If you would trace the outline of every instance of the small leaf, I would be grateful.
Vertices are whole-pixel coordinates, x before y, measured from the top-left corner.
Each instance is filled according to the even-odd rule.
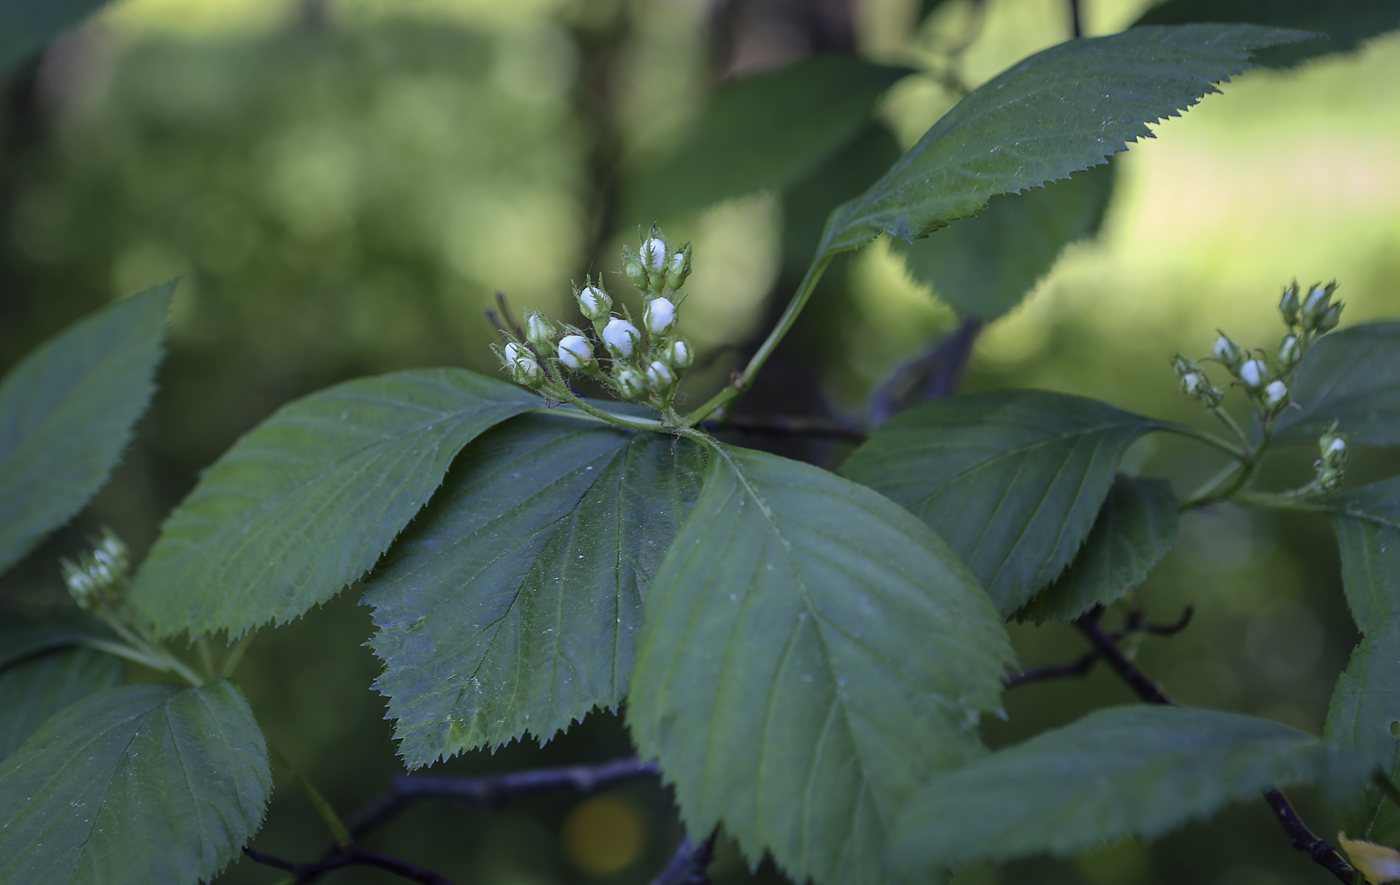
[[[1333,510],[1333,521],[1339,542],[1344,590],[1354,619],[1362,632],[1368,634],[1400,621],[1400,478],[1394,478],[1331,496],[1320,503]]]
[[[1163,480],[1128,477],[1120,474],[1116,476],[1086,541],[1064,573],[1016,615],[1023,620],[1069,622],[1097,605],[1107,605],[1117,601],[1142,583],[1150,572],[1172,548],[1179,533],[1179,505],[1169,483]]]
[[[71,628],[56,626],[32,626],[0,630],[0,672],[28,658],[57,649],[82,644],[85,639],[94,638],[92,634]]]
[[[1353,326],[1327,334],[1315,342],[1302,361],[1291,398],[1300,408],[1284,410],[1279,419],[1272,439],[1279,444],[1314,444],[1335,419],[1341,432],[1356,433],[1355,443],[1380,447],[1400,446],[1400,322],[1380,322]]]
[[[1299,45],[1267,49],[1259,52],[1258,63],[1272,67],[1293,66],[1306,59],[1355,49],[1366,39],[1400,27],[1400,8],[1393,4],[1371,0],[1223,0],[1168,0],[1147,10],[1136,24],[1171,25],[1193,22],[1240,22],[1301,29],[1319,33],[1320,39],[1309,40]]]
[[[907,243],[899,239],[892,240],[892,250],[902,255],[907,269],[914,278],[931,285],[936,295],[962,313],[990,322],[1013,310],[1054,266],[1066,246],[1098,232],[1113,188],[1115,166],[1105,164],[1038,188],[991,198],[985,211],[956,224],[935,236]]]
[[[916,72],[911,68],[874,64],[849,56],[819,55],[733,81],[717,90],[696,131],[675,153],[651,169],[642,179],[622,216],[626,224],[643,223],[690,213],[722,200],[766,189],[781,189],[805,175],[852,138],[871,115],[876,100],[896,81]]]
[[[260,824],[272,784],[264,740],[243,697],[231,683],[221,680],[193,690],[162,683],[143,683],[98,691],[67,707],[43,724],[20,749],[0,764],[0,881],[52,885],[101,882],[105,885],[188,883],[211,878],[235,857]]]
[[[1327,740],[1380,768],[1386,777],[1395,779],[1400,748],[1400,657],[1400,624],[1390,622],[1368,633],[1354,651],[1346,671],[1339,677],[1330,702],[1324,732]],[[1400,809],[1377,788],[1369,785],[1361,785],[1337,807],[1343,828],[1363,839],[1390,844],[1400,844]]]
[[[1130,835],[1149,840],[1191,820],[1210,815],[1228,803],[1255,797],[1270,787],[1333,780],[1351,784],[1365,777],[1366,768],[1317,738],[1279,724],[1242,715],[1198,709],[1138,705],[1099,710],[1078,721],[931,779],[907,805],[894,836],[892,857],[898,869],[909,872],[945,868],[983,860],[995,861],[1041,853],[1064,856]]]
[[[369,570],[395,537],[434,492],[456,453],[477,435],[504,420],[542,404],[525,390],[458,369],[412,370],[344,383],[290,403],[241,439],[203,474],[198,485],[165,522],[158,540],[134,578],[127,599],[161,636],[187,630],[196,635],[224,629],[234,636],[267,622],[284,623],[324,602]]]
[[[104,0],[12,0],[0,6],[0,75],[7,75],[22,64],[34,57],[51,41],[64,31],[80,22],[89,14],[104,4]]]
[[[826,884],[887,882],[881,867],[889,827],[912,788],[935,772],[964,764],[982,753],[975,729],[979,713],[997,709],[1001,678],[1014,657],[999,618],[966,569],[938,538],[905,511],[876,494],[817,468],[758,452],[715,445],[700,496],[651,584],[628,704],[628,720],[641,755],[659,759],[691,832],[707,832],[721,821],[753,863],[767,850],[796,882],[811,878]]]
[[[1103,162],[1107,156],[1126,149],[1128,142],[1152,135],[1146,124],[1179,113],[1213,90],[1215,84],[1249,68],[1249,50],[1308,38],[1307,32],[1239,25],[1186,25],[1178,27],[1144,27],[1105,37],[1072,40],[1030,56],[972,92],[944,115],[902,159],[863,195],[837,209],[829,222],[820,255],[861,247],[884,232],[908,241],[928,234],[982,209],[991,197],[1035,187]]]
[[[384,563],[369,579],[364,601],[375,608],[376,634],[370,642],[387,667],[376,685],[387,696],[405,764],[414,768],[474,747],[494,747],[529,732],[544,740],[596,707],[617,707],[630,676],[644,590],[699,488],[702,451],[690,440],[587,423],[557,415],[522,415],[472,442],[455,463],[443,488],[397,542]]]
[[[1400,852],[1386,846],[1364,841],[1348,839],[1343,832],[1337,840],[1346,853],[1351,862],[1365,877],[1367,882],[1383,885],[1391,882],[1400,881]]]
[[[910,409],[875,430],[841,467],[841,474],[872,488],[911,510],[938,533],[966,561],[1004,615],[1015,612],[1064,570],[1089,533],[1109,489],[1124,450],[1140,436],[1165,425],[1091,399],[1035,390],[1007,390],[945,398]]]
[[[174,284],[170,283],[127,298],[75,323],[25,358],[0,384],[0,573],[18,561],[44,536],[70,520],[105,482],[132,437],[132,429],[154,393],[154,374],[161,357],[167,310]]]
[[[120,660],[110,655],[86,649],[78,648],[52,652],[28,659],[0,673],[0,761],[9,756],[44,722],[58,711],[96,691],[125,683],[124,668]]]

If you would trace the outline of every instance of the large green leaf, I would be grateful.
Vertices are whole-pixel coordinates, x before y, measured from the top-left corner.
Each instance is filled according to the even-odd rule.
[[[1354,651],[1348,668],[1339,678],[1330,703],[1324,733],[1328,740],[1379,766],[1387,777],[1395,779],[1400,733],[1400,624],[1392,622],[1381,626],[1367,635]],[[1388,845],[1400,844],[1400,809],[1376,788],[1369,786],[1355,791],[1350,800],[1339,807],[1342,827],[1350,837]]]
[[[41,885],[187,883],[209,879],[234,858],[260,824],[272,784],[264,740],[243,697],[231,683],[221,680],[193,690],[162,683],[143,683],[98,691],[67,707],[43,724],[20,749],[0,764],[0,881]]]
[[[944,538],[972,569],[1004,615],[1015,612],[1064,570],[1088,535],[1109,490],[1124,450],[1140,436],[1164,425],[1091,399],[1035,390],[1006,390],[941,399],[910,409],[875,430],[841,467],[842,474],[878,491],[911,510]]]
[[[131,438],[133,426],[145,410],[154,391],[154,372],[160,359],[167,312],[173,283],[132,296],[77,322],[24,359],[0,384],[0,572],[11,566],[49,532],[70,520],[105,482]]]
[[[806,174],[851,139],[869,118],[877,99],[896,81],[914,72],[911,68],[876,64],[845,56],[823,54],[737,80],[718,89],[698,127],[679,149],[646,173],[621,216],[625,224],[646,223],[695,211],[722,200],[766,189],[780,189]]]
[[[934,293],[962,313],[991,322],[1013,309],[1052,268],[1067,245],[1093,235],[1100,226],[1112,191],[1115,167],[1106,164],[1038,188],[991,198],[985,211],[952,226],[941,234],[907,243],[897,238],[891,243],[912,276],[933,286]]]
[[[1071,621],[1095,606],[1113,603],[1142,583],[1175,543],[1179,530],[1179,504],[1168,482],[1157,479],[1143,479],[1119,475],[1115,479],[1085,542],[1066,571],[1018,613],[1018,618],[1039,621]]]
[[[1335,419],[1341,431],[1356,434],[1355,442],[1380,447],[1400,445],[1400,322],[1379,322],[1348,327],[1323,336],[1309,350],[1301,365],[1291,398],[1301,408],[1285,410],[1279,417],[1273,439],[1277,443],[1314,444]]]
[[[6,758],[25,742],[31,733],[56,712],[96,691],[121,685],[125,681],[123,663],[113,656],[88,649],[78,648],[52,652],[28,659],[0,673],[0,760]]]
[[[1250,798],[1271,787],[1318,781],[1351,784],[1363,779],[1367,767],[1315,737],[1267,720],[1208,710],[1140,705],[1100,710],[1076,722],[931,779],[907,805],[895,835],[892,856],[898,869],[909,871],[939,869],[981,860],[996,861],[1038,853],[1067,855],[1130,835],[1148,840],[1190,820],[1208,815],[1230,802]]]
[[[544,740],[596,707],[617,707],[630,677],[644,591],[699,487],[703,450],[688,440],[583,422],[558,415],[527,415],[508,422],[473,442],[453,465],[444,486],[394,546],[383,565],[370,577],[364,601],[372,606],[379,631],[370,642],[387,667],[376,686],[390,698],[389,709],[406,763],[414,768],[474,747],[500,745],[529,732]]]
[[[77,24],[90,13],[104,4],[105,0],[9,0],[0,6],[0,76],[4,76],[35,55],[63,31]]]
[[[868,490],[814,467],[758,452],[715,446],[700,497],[651,584],[628,704],[628,719],[640,753],[659,760],[691,832],[707,832],[721,821],[755,863],[766,849],[797,882],[810,878],[829,884],[879,882],[887,835],[895,813],[914,787],[935,772],[964,764],[982,753],[975,729],[979,712],[997,709],[1001,677],[1014,660],[1005,631],[973,577],[939,539],[905,511]]]
[[[1271,66],[1288,66],[1316,56],[1355,49],[1363,40],[1400,27],[1400,5],[1374,0],[1167,0],[1144,13],[1137,24],[1170,25],[1197,22],[1242,22],[1302,29],[1325,34],[1327,39],[1310,40],[1298,45],[1268,49],[1259,53],[1258,63]]]
[[[1400,621],[1400,477],[1333,495],[1322,503],[1332,510],[1340,551],[1344,589],[1353,617],[1361,631],[1368,634]]]
[[[226,630],[235,635],[267,622],[285,623],[328,599],[368,570],[436,489],[456,453],[480,433],[506,419],[542,404],[525,390],[455,368],[410,371],[343,383],[287,405],[236,443],[202,477],[198,485],[163,525],[159,539],[133,580],[127,599],[163,636],[187,630],[194,634]]]
[[[1214,90],[1214,84],[1249,68],[1249,50],[1305,39],[1307,32],[1239,25],[1186,25],[1178,27],[1143,27],[1110,36],[1070,41],[1032,55],[972,92],[945,114],[903,158],[864,194],[839,208],[829,220],[820,255],[860,247],[885,232],[906,240],[927,235],[984,207],[991,197],[1040,185],[1103,162],[1106,157],[1151,134],[1146,124],[1178,113]]]

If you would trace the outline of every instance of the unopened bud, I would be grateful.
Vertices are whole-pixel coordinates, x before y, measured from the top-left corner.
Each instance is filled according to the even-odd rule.
[[[553,348],[554,340],[558,333],[552,322],[542,313],[538,311],[531,311],[526,318],[526,335],[528,339],[540,353],[547,353]]]
[[[1263,387],[1268,376],[1268,370],[1266,364],[1259,360],[1252,359],[1246,361],[1239,366],[1238,377],[1245,387],[1255,392]]]
[[[520,358],[512,363],[511,370],[513,380],[520,385],[536,390],[543,382],[543,372],[537,361],[532,357],[527,355]]]
[[[1281,342],[1277,351],[1278,360],[1283,370],[1288,371],[1297,365],[1302,356],[1302,349],[1301,344],[1297,336],[1289,333]]]
[[[1324,333],[1336,328],[1339,323],[1341,313],[1344,305],[1340,303],[1336,303],[1329,306],[1327,310],[1319,319],[1317,325],[1317,330],[1319,334]]]
[[[676,382],[676,376],[671,367],[664,362],[658,360],[652,362],[645,371],[647,386],[654,392],[663,393],[672,387]]]
[[[684,284],[691,272],[691,260],[692,250],[690,244],[686,242],[672,257],[667,274],[665,287],[673,291],[679,290]]]
[[[1331,297],[1337,287],[1337,283],[1333,281],[1324,287],[1315,285],[1303,301],[1300,310],[1300,322],[1303,329],[1307,331],[1313,331],[1319,329],[1321,323],[1331,307]],[[1335,327],[1335,319],[1332,326]]]
[[[603,289],[597,286],[586,286],[577,293],[577,299],[580,310],[584,317],[591,321],[596,322],[606,319],[609,315],[612,305],[612,300]]]
[[[1324,491],[1333,491],[1341,486],[1349,458],[1349,440],[1352,434],[1341,434],[1337,432],[1337,423],[1334,421],[1329,428],[1319,439],[1320,458],[1315,465],[1317,470],[1316,485]]]
[[[529,354],[527,350],[519,344],[513,341],[505,344],[501,352],[504,369],[513,371],[515,364],[523,358],[528,358]]]
[[[623,246],[623,271],[631,283],[638,289],[644,292],[649,290],[649,280],[646,267],[642,259],[632,252],[630,248]]]
[[[633,324],[623,319],[615,317],[608,322],[601,335],[603,342],[616,357],[625,359],[632,356],[641,337],[640,333]]]
[[[1266,408],[1276,412],[1288,403],[1289,393],[1287,386],[1280,380],[1275,380],[1266,386],[1262,396],[1262,401]]]
[[[643,243],[640,250],[640,256],[649,274],[663,274],[666,268],[667,245],[663,239],[653,236]]]
[[[1244,355],[1238,346],[1222,332],[1217,339],[1213,348],[1213,357],[1224,365],[1233,373],[1238,373]]]
[[[1280,300],[1279,309],[1287,325],[1292,327],[1297,325],[1299,318],[1299,308],[1298,287],[1296,281],[1285,289]]]
[[[129,555],[125,544],[108,530],[104,530],[103,537],[94,540],[94,547],[91,553],[80,556],[77,562],[64,559],[60,563],[66,585],[76,604],[84,610],[91,610],[105,601],[118,598],[126,586],[129,570]]]
[[[662,336],[674,326],[676,319],[676,307],[672,301],[664,297],[657,297],[648,303],[644,316],[644,322],[649,332],[653,335]]]
[[[560,363],[570,370],[575,371],[583,370],[592,365],[594,361],[591,346],[587,340],[582,335],[569,335],[561,339],[558,345],[557,352]]]
[[[678,370],[683,370],[689,367],[693,361],[693,356],[690,345],[684,339],[677,339],[667,348],[664,357],[671,366]]]
[[[619,394],[626,399],[633,400],[639,399],[645,396],[647,392],[646,378],[640,371],[631,366],[624,366],[614,375],[614,381]]]

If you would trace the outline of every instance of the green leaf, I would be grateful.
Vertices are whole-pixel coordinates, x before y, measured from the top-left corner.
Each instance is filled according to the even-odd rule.
[[[1308,58],[1355,49],[1366,39],[1400,27],[1400,8],[1393,3],[1370,0],[1203,0],[1168,0],[1144,12],[1137,25],[1170,25],[1194,22],[1245,22],[1319,32],[1327,39],[1309,40],[1301,45],[1271,48],[1258,53],[1260,65],[1277,67],[1292,66]]]
[[[1144,479],[1117,475],[1084,544],[1068,568],[1058,579],[1023,608],[1016,617],[1023,620],[1069,622],[1097,605],[1107,605],[1120,599],[1140,584],[1174,545],[1179,531],[1179,504],[1168,482],[1157,479]]]
[[[1346,671],[1339,677],[1329,706],[1324,733],[1326,739],[1380,767],[1386,776],[1395,779],[1400,745],[1400,645],[1400,624],[1388,623],[1367,634],[1355,650]],[[1368,787],[1354,791],[1349,801],[1342,803],[1338,809],[1343,830],[1351,837],[1388,845],[1400,844],[1400,809],[1376,788]]]
[[[47,534],[70,520],[105,482],[132,437],[132,428],[147,406],[154,391],[153,375],[160,358],[167,313],[173,282],[132,296],[75,323],[24,359],[0,384],[0,573],[15,563]]]
[[[104,0],[12,0],[0,6],[0,75],[6,75],[33,57],[65,30],[79,23],[90,13],[104,4]]]
[[[819,55],[731,82],[717,90],[696,131],[678,150],[644,174],[621,217],[625,224],[645,223],[690,213],[722,200],[766,189],[780,189],[802,177],[855,136],[869,118],[877,99],[896,81],[916,71],[906,67],[874,64],[849,56]]]
[[[1330,496],[1322,503],[1333,510],[1333,520],[1339,543],[1344,589],[1354,619],[1362,632],[1368,634],[1400,621],[1400,477]]]
[[[1062,572],[1091,531],[1125,449],[1141,435],[1166,425],[1092,399],[1034,390],[1005,390],[942,399],[910,409],[875,430],[841,467],[841,474],[872,488],[911,510],[938,533],[966,561],[1004,615],[1011,615]]]
[[[324,602],[369,570],[395,537],[433,494],[456,453],[477,435],[504,420],[542,404],[525,390],[457,368],[410,371],[351,381],[288,404],[240,440],[204,473],[198,485],[163,525],[159,539],[134,578],[127,599],[161,636],[187,630],[196,635],[224,629],[234,636],[267,622],[284,623]]]
[[[260,824],[272,784],[264,740],[243,697],[231,683],[221,680],[193,690],[162,683],[143,683],[98,691],[58,712],[0,766],[0,881],[31,885],[188,883],[211,878],[235,857]]]
[[[378,631],[370,643],[387,666],[376,686],[387,696],[402,754],[409,768],[427,764],[469,748],[500,745],[528,732],[545,741],[596,707],[617,707],[630,675],[644,591],[698,489],[703,450],[689,440],[584,422],[557,415],[523,415],[473,441],[455,463],[443,488],[393,547],[384,564],[370,577],[364,601],[373,607]]]
[[[1367,768],[1317,738],[1279,724],[1242,715],[1197,709],[1139,705],[1099,710],[1080,720],[931,779],[905,809],[893,838],[895,867],[905,871],[940,869],[982,860],[997,861],[1039,853],[1067,855],[1130,835],[1149,840],[1188,821],[1209,815],[1228,803],[1251,798],[1270,787],[1321,781],[1353,783],[1364,777]]]
[[[938,235],[908,243],[895,238],[892,249],[903,256],[905,266],[913,277],[932,286],[935,294],[963,313],[989,322],[1014,309],[1054,265],[1067,245],[1097,233],[1113,189],[1114,167],[1106,164],[1038,188],[991,198],[985,211],[952,226]]]
[[[811,878],[828,885],[887,881],[881,870],[888,829],[911,789],[935,772],[964,764],[982,753],[975,729],[979,712],[999,709],[1000,680],[1014,657],[998,616],[959,559],[916,519],[884,498],[820,469],[771,455],[716,445],[711,452],[701,495],[651,583],[628,703],[628,720],[641,755],[660,759],[690,832],[707,832],[721,821],[753,863],[767,850],[796,882]]]
[[[1340,432],[1356,433],[1355,443],[1380,447],[1400,446],[1400,322],[1380,322],[1353,326],[1327,334],[1312,345],[1301,364],[1291,399],[1301,408],[1284,410],[1279,419],[1272,439],[1278,444],[1315,444],[1333,420],[1338,421]]]
[[[83,643],[87,639],[96,638],[92,634],[67,627],[55,626],[31,626],[0,631],[0,672],[28,658],[54,650]]]
[[[44,722],[58,711],[96,691],[121,685],[125,680],[122,662],[113,656],[87,649],[78,648],[52,652],[28,659],[0,673],[0,761],[9,756]]]
[[[1251,49],[1305,39],[1306,32],[1238,25],[1187,25],[1173,28],[1142,27],[1110,36],[1069,41],[1031,56],[976,89],[945,114],[885,176],[861,196],[837,209],[828,224],[820,255],[861,247],[884,232],[911,241],[983,209],[991,197],[1037,186],[1103,162],[1106,157],[1151,134],[1146,124],[1178,113],[1216,89],[1211,85],[1246,70]]]

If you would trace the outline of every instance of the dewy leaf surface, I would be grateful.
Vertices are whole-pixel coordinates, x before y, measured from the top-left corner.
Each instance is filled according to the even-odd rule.
[[[1379,766],[1387,777],[1395,780],[1400,732],[1400,624],[1391,622],[1368,633],[1354,651],[1346,671],[1339,677],[1329,706],[1324,733],[1328,740]],[[1351,837],[1387,845],[1400,844],[1400,809],[1376,788],[1369,785],[1355,791],[1350,799],[1339,806],[1342,829]]]
[[[914,278],[931,285],[936,295],[964,314],[991,322],[1015,308],[1053,267],[1067,245],[1093,235],[1100,227],[1113,187],[1115,166],[1104,164],[1036,189],[993,197],[985,210],[933,236],[913,241],[892,240],[891,250],[902,256],[907,270]]]
[[[1125,449],[1140,436],[1164,425],[1096,400],[1035,390],[1007,390],[945,398],[913,408],[877,428],[841,467],[841,474],[872,488],[911,510],[936,532],[966,561],[1004,615],[1010,616],[1063,571],[1090,532]]]
[[[895,835],[892,857],[898,869],[912,873],[985,860],[995,861],[1041,853],[1065,856],[1130,835],[1149,840],[1193,819],[1207,816],[1230,802],[1253,798],[1268,787],[1329,780],[1353,784],[1363,779],[1368,769],[1319,739],[1277,723],[1236,714],[1197,709],[1138,705],[1100,710],[1076,722],[933,778],[904,809]]]
[[[529,732],[544,740],[596,707],[617,707],[630,676],[645,590],[699,488],[704,456],[696,443],[668,435],[625,430],[554,415],[525,415],[505,423],[469,445],[451,469],[444,486],[394,546],[385,563],[370,577],[364,601],[375,608],[373,648],[387,666],[376,686],[390,698],[389,709],[406,763],[412,768],[475,747],[499,745]]]
[[[1272,439],[1280,444],[1315,444],[1334,419],[1342,432],[1355,433],[1355,443],[1380,447],[1400,446],[1400,322],[1377,322],[1349,327],[1329,333],[1315,342],[1303,360],[1291,398],[1300,408],[1286,410],[1281,414]]]
[[[1143,27],[1110,36],[1072,40],[1031,56],[971,92],[938,121],[881,180],[859,197],[836,210],[828,224],[821,255],[861,247],[884,232],[906,240],[927,235],[984,207],[991,197],[1041,185],[1098,164],[1133,141],[1151,134],[1146,124],[1176,114],[1216,89],[1212,85],[1248,69],[1250,50],[1307,38],[1306,32],[1242,25],[1187,25],[1176,27]]]
[[[1120,599],[1143,582],[1151,571],[1172,548],[1179,534],[1179,503],[1166,480],[1136,478],[1119,474],[1115,479],[1084,544],[1064,573],[1020,611],[1016,617],[1023,620],[1069,622],[1097,605],[1107,605]]]
[[[659,759],[690,832],[707,832],[721,821],[753,863],[767,850],[794,880],[868,885],[887,880],[882,870],[888,830],[905,797],[932,773],[964,764],[983,752],[975,730],[979,713],[999,709],[1000,679],[1014,658],[998,615],[959,559],[916,519],[886,499],[818,468],[750,450],[717,445],[711,450],[702,493],[651,584],[628,704],[628,720],[641,755]]]
[[[155,389],[154,374],[159,360],[173,282],[132,296],[75,323],[25,358],[0,384],[0,573],[15,563],[45,535],[71,519],[105,482],[132,437],[132,428],[147,406]]]
[[[439,485],[453,458],[473,438],[501,421],[540,405],[540,399],[524,390],[458,368],[409,371],[344,383],[288,404],[237,442],[203,475],[198,485],[165,522],[159,538],[134,579],[127,599],[163,636],[186,630],[195,635],[225,630],[234,635],[268,622],[285,623],[323,602],[366,573]]]
[[[1321,503],[1333,509],[1333,520],[1340,550],[1344,590],[1354,619],[1362,632],[1368,634],[1400,621],[1400,478],[1394,478],[1331,496]]]
[[[802,177],[854,137],[871,115],[876,101],[895,81],[916,72],[911,68],[874,64],[850,56],[818,55],[730,82],[719,88],[696,130],[676,152],[645,174],[622,215],[625,226],[693,212],[719,201],[765,189],[780,189]]]
[[[111,655],[83,648],[56,651],[30,658],[0,673],[0,760],[6,758],[25,742],[31,733],[56,712],[96,691],[125,683],[123,663]]]
[[[190,883],[211,878],[235,857],[260,824],[272,783],[264,740],[243,697],[231,683],[222,680],[189,690],[163,683],[142,683],[99,691],[60,711],[0,766],[0,881],[42,885],[147,885],[151,883]]]

